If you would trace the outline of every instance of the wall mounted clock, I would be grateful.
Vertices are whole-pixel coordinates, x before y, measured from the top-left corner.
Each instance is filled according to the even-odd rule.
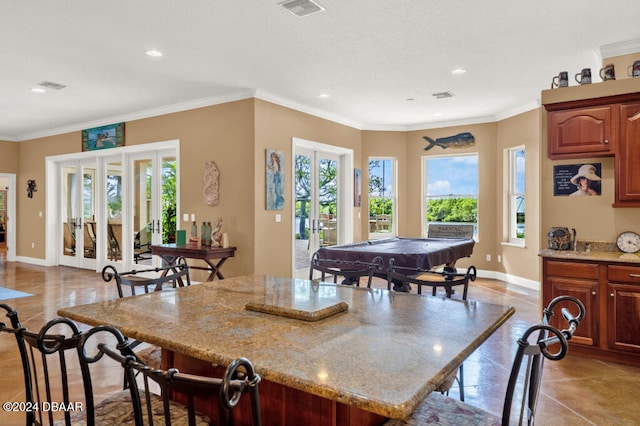
[[[640,251],[640,235],[636,233],[631,231],[627,231],[620,234],[617,238],[616,243],[618,248],[622,251],[626,253],[636,253]]]

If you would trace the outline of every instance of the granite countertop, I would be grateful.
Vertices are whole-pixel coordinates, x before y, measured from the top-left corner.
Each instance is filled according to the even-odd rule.
[[[606,262],[628,263],[635,264],[640,264],[640,253],[624,253],[617,249],[616,244],[602,241],[585,241],[579,240],[575,250],[561,250],[543,249],[538,255],[542,257],[561,259]]]
[[[439,297],[423,296],[322,283],[313,285],[311,281],[260,275],[250,275],[149,294],[60,309],[57,314],[89,325],[110,324],[119,328],[125,335],[212,363],[227,365],[235,358],[244,356],[251,360],[257,371],[264,379],[391,418],[404,418],[479,346],[515,312],[513,307],[468,301],[464,302]],[[347,302],[348,309],[316,321],[307,321],[245,309],[248,302],[304,309],[312,298]]]

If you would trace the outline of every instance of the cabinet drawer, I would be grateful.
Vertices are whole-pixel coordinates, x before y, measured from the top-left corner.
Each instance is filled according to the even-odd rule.
[[[612,281],[630,283],[636,283],[640,284],[640,266],[630,266],[612,265],[608,265],[608,280]]]
[[[545,262],[546,268],[546,275],[573,278],[580,278],[598,280],[599,272],[598,264],[592,263],[584,263],[548,260]]]

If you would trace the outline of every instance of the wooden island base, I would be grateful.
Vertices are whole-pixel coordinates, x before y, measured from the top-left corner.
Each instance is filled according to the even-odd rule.
[[[262,379],[259,385],[263,425],[268,426],[304,425],[309,426],[373,426],[383,424],[387,419],[383,416],[282,385]],[[216,377],[223,377],[226,368],[220,366],[214,367],[209,363],[186,355],[163,349],[162,362],[162,369],[173,367],[181,372]],[[251,416],[248,398],[243,397],[238,405],[233,411],[234,425],[251,425]],[[196,406],[198,410],[210,416],[216,425],[220,422],[219,405],[215,396],[209,400],[197,401]],[[180,401],[179,395],[176,400]]]

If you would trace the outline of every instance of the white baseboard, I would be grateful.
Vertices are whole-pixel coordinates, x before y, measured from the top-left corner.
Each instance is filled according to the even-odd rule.
[[[20,262],[37,265],[40,266],[47,266],[46,261],[43,259],[33,258],[20,256],[16,256],[15,259],[16,262]]]
[[[494,271],[482,270],[478,270],[477,273],[478,277],[499,280],[507,282],[510,284],[516,285],[527,288],[532,290],[541,291],[541,286],[540,282],[505,273]]]

